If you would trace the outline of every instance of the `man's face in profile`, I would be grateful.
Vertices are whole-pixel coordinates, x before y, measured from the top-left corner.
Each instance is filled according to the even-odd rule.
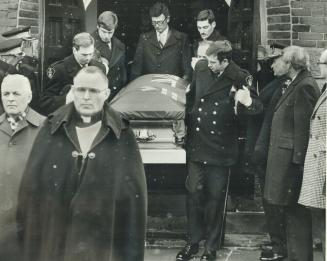
[[[75,107],[77,112],[82,116],[87,117],[92,116],[101,111],[103,107],[104,103],[109,96],[110,92],[108,88],[107,84],[101,77],[98,73],[81,73],[74,78],[73,94],[74,98],[73,97]]]

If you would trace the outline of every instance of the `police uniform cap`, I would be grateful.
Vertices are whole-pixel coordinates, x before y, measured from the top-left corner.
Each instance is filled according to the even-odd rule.
[[[98,20],[97,22],[99,26],[105,29],[110,31],[116,28],[118,23],[118,19],[117,15],[113,12],[109,11],[105,11],[99,15]]]
[[[19,38],[14,38],[12,39],[5,40],[1,42],[0,43],[0,54],[4,54],[14,50],[16,48],[20,48],[23,40]]]
[[[3,33],[2,34],[3,37],[10,38],[14,37],[17,38],[24,37],[26,36],[22,34],[25,33],[29,33],[29,31],[31,27],[32,26],[25,26],[23,27],[15,28],[10,30]]]
[[[268,58],[274,59],[282,56],[282,50],[286,47],[287,47],[286,45],[279,43],[274,43],[270,45],[270,49],[268,54]]]

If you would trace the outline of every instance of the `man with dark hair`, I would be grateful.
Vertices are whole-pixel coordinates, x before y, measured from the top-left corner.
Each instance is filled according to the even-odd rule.
[[[186,149],[188,176],[186,180],[186,187],[188,191],[187,199],[188,241],[186,245],[176,256],[176,261],[183,261],[191,259],[198,251],[200,241],[205,238],[205,250],[201,257],[201,261],[215,260],[217,249],[221,248],[223,233],[223,222],[229,179],[229,169],[237,162],[238,152],[237,117],[244,117],[244,114],[254,114],[261,111],[263,105],[254,97],[256,92],[250,92],[251,78],[247,71],[241,69],[231,60],[232,54],[231,44],[227,41],[216,41],[211,44],[206,52],[207,60],[201,60],[196,64],[190,89],[187,95],[186,110],[186,124],[187,128]]]
[[[105,68],[103,64],[94,60],[93,58],[94,52],[94,38],[88,33],[84,32],[78,34],[74,36],[73,41],[73,54],[49,66],[47,70],[47,74],[48,80],[46,84],[45,88],[40,99],[40,109],[43,114],[49,114],[57,109],[62,106],[66,104],[66,97],[70,90],[70,87],[73,83],[73,79],[81,68],[92,65],[97,66],[105,72]]]
[[[216,28],[216,23],[214,14],[212,10],[210,9],[207,9],[200,11],[197,16],[196,19],[197,28],[201,37],[201,38],[196,40],[193,45],[193,51],[195,56],[197,56],[198,52],[199,43],[203,42],[204,41],[213,41],[224,40],[228,39],[226,37],[221,35],[219,31]]]
[[[117,15],[113,12],[109,11],[105,11],[99,15],[97,22],[97,29],[92,35],[95,40],[95,47],[100,53],[101,60],[108,65],[108,71],[107,76],[109,80],[110,84],[111,93],[109,99],[110,100],[124,87],[127,81],[126,58],[126,47],[118,38],[114,36],[115,31],[118,25],[118,19]]]
[[[191,66],[191,50],[189,41],[187,35],[169,27],[168,25],[170,21],[170,16],[168,7],[164,3],[157,2],[150,8],[149,12],[152,22],[152,24],[155,30],[145,33],[140,36],[131,71],[131,78],[134,79],[142,75],[155,73],[158,74],[170,74],[178,76],[190,81],[192,71]]]
[[[134,134],[128,122],[105,102],[110,94],[107,77],[98,67],[90,66],[80,70],[74,78],[72,89],[73,102],[62,107],[50,115],[37,136],[23,176],[18,201],[17,219],[21,230],[19,234],[22,242],[23,260],[28,261],[57,261],[61,260],[74,261],[89,260],[106,261],[144,261],[145,230],[147,211],[147,193],[144,169]]]

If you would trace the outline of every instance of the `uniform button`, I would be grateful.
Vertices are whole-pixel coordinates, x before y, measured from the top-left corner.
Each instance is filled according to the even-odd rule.
[[[213,115],[216,115],[218,113],[215,111],[213,111]]]
[[[217,102],[215,102],[214,105],[217,106],[220,104]]]
[[[90,152],[88,155],[89,159],[94,159],[96,156],[97,155],[93,152]]]
[[[202,163],[205,165],[208,163],[205,161]]]
[[[212,131],[209,133],[213,134],[216,132]]]
[[[201,120],[200,116],[199,118],[198,116],[197,121],[200,122]]]
[[[203,103],[204,101],[204,99],[199,100]]]
[[[216,125],[216,121],[211,122],[214,124],[212,125]]]
[[[196,128],[197,133],[200,129],[199,127],[196,127]]]
[[[199,108],[198,111],[201,112],[202,110],[202,108]]]

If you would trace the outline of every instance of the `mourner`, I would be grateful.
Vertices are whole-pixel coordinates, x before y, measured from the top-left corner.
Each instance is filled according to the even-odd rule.
[[[274,50],[270,49],[265,58],[267,64],[272,64],[272,68],[274,73],[274,79],[265,86],[261,87],[258,97],[263,105],[263,112],[260,114],[251,116],[248,120],[247,139],[245,153],[247,160],[248,166],[250,166],[257,177],[259,181],[263,208],[265,215],[266,226],[270,239],[270,244],[263,247],[260,258],[260,260],[281,260],[287,256],[285,222],[284,208],[278,205],[272,204],[266,201],[263,197],[267,161],[269,145],[270,133],[272,118],[274,112],[274,108],[290,81],[287,77],[283,65],[278,61],[282,55],[282,48],[275,47]]]
[[[56,62],[50,66],[47,70],[47,74],[48,80],[46,84],[45,88],[41,96],[40,103],[40,110],[46,115],[54,111],[60,107],[66,104],[66,97],[70,90],[70,88],[73,83],[73,79],[80,70],[83,67],[92,65],[97,66],[105,72],[105,67],[102,63],[98,62],[93,59],[94,51],[94,40],[92,36],[88,33],[83,32],[78,34],[74,36],[73,41],[73,54],[60,61]]]
[[[125,46],[119,39],[114,36],[115,31],[118,25],[118,17],[114,12],[106,11],[101,13],[97,21],[97,29],[92,35],[95,40],[95,47],[100,53],[101,57],[107,65],[108,63],[109,71],[107,74],[110,84],[111,93],[109,99],[110,100],[124,87],[127,81],[126,60],[126,55]]]
[[[301,191],[298,203],[309,208],[311,212],[313,221],[320,232],[319,236],[322,242],[323,252],[325,257],[325,248],[326,216],[325,212],[326,204],[326,104],[327,94],[326,90],[327,74],[327,50],[324,50],[320,57],[319,61],[321,74],[324,78],[325,82],[322,94],[316,104],[310,119],[310,129],[309,142],[305,160],[303,178]]]
[[[36,138],[33,148],[24,173],[18,200],[18,210],[17,217],[19,224],[24,255],[22,260],[33,261],[53,261],[57,260],[78,261],[84,260],[113,261],[143,261],[144,255],[145,228],[147,211],[147,191],[143,166],[138,147],[132,130],[127,120],[124,119],[105,102],[110,93],[107,77],[98,67],[90,66],[79,71],[75,77],[72,89],[73,95],[73,102],[62,107],[50,115]]]
[[[225,36],[221,35],[219,31],[216,28],[216,23],[214,14],[212,10],[210,9],[207,9],[200,11],[197,16],[196,19],[197,28],[201,38],[196,40],[193,45],[193,52],[195,56],[198,56],[198,48],[200,43],[208,41],[213,41],[224,40],[228,39]]]
[[[186,104],[186,124],[187,128],[186,149],[188,176],[186,180],[187,196],[188,240],[186,245],[177,255],[175,259],[181,261],[190,259],[199,251],[199,242],[205,238],[205,249],[200,260],[215,260],[217,249],[221,247],[223,221],[226,199],[226,191],[229,181],[229,168],[235,164],[238,156],[237,131],[236,116],[242,117],[246,114],[254,114],[262,111],[262,104],[254,98],[255,92],[250,92],[251,78],[247,71],[243,70],[234,63],[231,58],[232,54],[231,44],[227,41],[216,41],[211,44],[206,52],[207,60],[201,60],[197,62]]]
[[[296,46],[291,46],[283,49],[283,54],[276,62],[280,63],[280,67],[291,81],[275,106],[272,119],[265,183],[264,192],[264,197],[269,203],[284,207],[287,244],[287,254],[289,260],[308,261],[313,260],[312,246],[311,223],[311,218],[310,211],[302,205],[298,204],[299,195],[301,187],[303,174],[303,167],[309,136],[310,117],[320,93],[318,86],[308,70],[309,60],[309,56],[303,48]]]
[[[29,79],[24,76],[17,74],[12,74],[4,77],[1,87],[1,97],[5,113],[0,116],[0,186],[0,260],[20,260],[17,236],[17,230],[16,217],[18,190],[25,167],[28,158],[35,138],[44,119],[45,118],[29,107],[32,97],[32,93]]]
[[[16,28],[2,34],[8,38],[0,43],[0,61],[2,58],[1,65],[2,69],[7,73],[18,73],[25,76],[29,79],[33,95],[32,100],[29,105],[33,109],[38,111],[39,98],[40,94],[39,82],[36,73],[37,60],[34,56],[33,42],[33,38],[31,38],[29,32],[30,28],[30,27]],[[10,69],[3,63],[4,62],[10,65]],[[12,38],[14,37],[22,37],[20,38]],[[0,76],[0,83],[1,81],[1,74]],[[13,67],[15,68],[13,71]]]
[[[134,79],[145,74],[170,74],[178,76],[190,81],[192,72],[191,63],[191,49],[189,40],[186,34],[169,27],[170,15],[168,7],[164,3],[157,2],[150,8],[149,12],[154,30],[140,35],[131,70],[131,78]]]

